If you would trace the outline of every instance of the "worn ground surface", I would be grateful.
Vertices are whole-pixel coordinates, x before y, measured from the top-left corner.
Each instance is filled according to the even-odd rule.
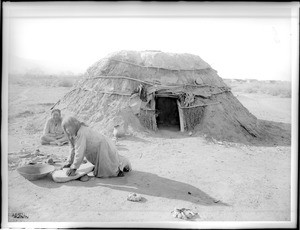
[[[66,88],[35,87],[15,85],[9,85],[8,178],[8,222],[120,222],[134,222],[183,221],[173,217],[171,212],[176,207],[182,207],[189,208],[200,215],[192,221],[289,221],[291,204],[291,146],[252,146],[233,143],[216,142],[200,137],[191,136],[170,130],[160,130],[157,134],[137,133],[119,140],[117,144],[120,154],[129,158],[134,169],[124,177],[104,179],[92,178],[87,182],[74,181],[66,183],[54,183],[50,177],[36,181],[29,181],[25,179],[15,171],[17,166],[29,160],[43,161],[50,157],[62,161],[68,154],[69,147],[39,146],[39,138],[42,128],[34,125],[56,101],[70,89]],[[264,95],[246,94],[240,94],[236,97],[255,115],[261,119],[287,123],[291,123],[291,99]],[[127,196],[132,192],[140,194],[144,198],[142,202],[133,202],[127,201]],[[38,148],[41,156],[28,159],[27,154],[33,153]],[[28,218],[14,218],[13,213],[24,213]]]

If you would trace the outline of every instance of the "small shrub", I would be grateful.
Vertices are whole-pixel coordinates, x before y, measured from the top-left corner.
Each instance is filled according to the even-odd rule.
[[[60,81],[59,80],[58,85],[60,87],[72,87],[73,85],[73,81],[70,79],[64,79]]]
[[[285,91],[287,92],[283,92],[280,96],[280,97],[285,98],[291,98],[291,91]]]
[[[258,92],[257,88],[246,88],[244,91],[247,93],[257,93]]]

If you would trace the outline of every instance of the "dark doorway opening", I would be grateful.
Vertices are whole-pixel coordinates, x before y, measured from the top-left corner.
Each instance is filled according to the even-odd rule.
[[[163,97],[157,97],[156,100],[156,110],[158,115],[156,119],[158,129],[166,128],[178,131],[180,130],[180,125],[179,114],[177,104],[177,98]]]

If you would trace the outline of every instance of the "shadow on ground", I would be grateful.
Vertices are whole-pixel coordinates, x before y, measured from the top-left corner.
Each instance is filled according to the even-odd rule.
[[[104,179],[98,178],[94,178],[87,182],[82,182],[78,180],[65,183],[56,183],[49,177],[45,179],[36,181],[31,181],[36,185],[42,187],[53,188],[57,188],[63,186],[90,187],[104,187],[116,190],[125,191],[129,193],[135,193],[143,195],[159,197],[178,200],[186,201],[200,205],[211,206],[215,205],[222,206],[229,206],[229,205],[213,198],[198,188],[186,183],[181,182],[159,176],[155,174],[147,172],[137,171],[131,171],[123,177],[106,178]]]

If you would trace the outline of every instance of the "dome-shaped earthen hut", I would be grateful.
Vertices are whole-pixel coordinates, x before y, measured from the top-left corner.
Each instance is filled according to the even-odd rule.
[[[119,51],[108,55],[88,68],[82,79],[80,79],[70,92],[65,95],[54,107],[62,110],[64,114],[73,114],[100,131],[112,131],[113,127],[122,123],[126,129],[149,129],[154,131],[167,126],[182,132],[191,130],[212,136],[217,139],[233,141],[237,139],[244,142],[261,139],[265,136],[266,132],[257,118],[253,115],[235,98],[230,89],[218,75],[216,70],[198,56],[190,54],[167,53],[159,51]]]

